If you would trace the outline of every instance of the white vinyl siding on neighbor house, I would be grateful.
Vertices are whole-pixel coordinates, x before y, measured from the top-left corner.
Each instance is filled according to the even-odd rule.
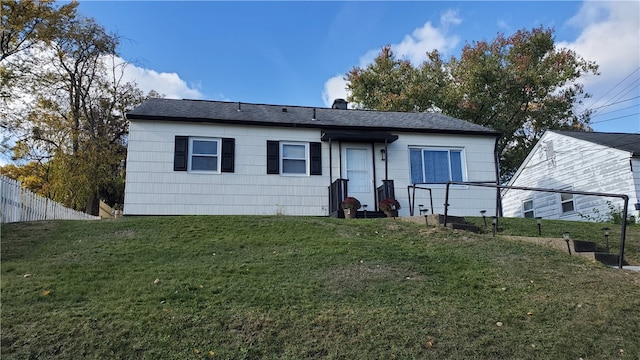
[[[538,142],[512,180],[509,185],[524,187],[559,189],[569,189],[579,191],[619,194],[630,194],[631,203],[636,192],[634,178],[638,176],[638,169],[630,169],[633,161],[629,152],[608,147],[550,131],[547,131]],[[503,191],[502,203],[504,216],[509,217],[523,216],[521,205],[524,200],[533,199],[535,216],[547,219],[557,219],[583,221],[598,214],[607,214],[609,210],[607,200],[615,206],[622,206],[622,200],[618,198],[611,198],[543,192],[537,192],[511,189]]]

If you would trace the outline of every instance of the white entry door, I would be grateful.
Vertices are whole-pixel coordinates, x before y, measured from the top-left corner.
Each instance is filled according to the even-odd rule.
[[[374,211],[376,207],[375,203],[372,168],[372,160],[370,147],[353,145],[353,146],[348,145],[344,147],[343,156],[343,178],[348,179],[348,195],[356,198],[360,201],[362,205],[368,205],[367,210]]]

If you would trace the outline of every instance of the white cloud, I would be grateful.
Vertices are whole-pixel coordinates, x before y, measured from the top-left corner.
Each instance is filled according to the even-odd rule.
[[[397,58],[404,58],[410,61],[413,65],[418,65],[427,59],[426,53],[435,49],[444,54],[450,53],[458,44],[460,40],[457,36],[448,34],[449,26],[461,24],[462,20],[458,16],[457,11],[449,10],[440,15],[440,26],[434,26],[431,21],[426,22],[423,26],[416,29],[410,34],[406,35],[400,43],[390,45]],[[344,75],[336,75],[325,82],[323,93],[323,100],[326,106],[331,106],[335,98],[346,98],[347,94],[346,87],[347,82],[343,79]],[[359,67],[365,67],[371,63],[379,53],[381,49],[373,49],[366,52],[359,60]]]
[[[165,94],[166,98],[179,99],[199,99],[203,98],[203,94],[194,86],[190,86],[176,73],[158,72],[154,70],[136,66],[133,64],[128,64],[124,70],[123,80],[137,83],[137,87],[142,90],[145,95],[150,91],[154,90],[161,94]],[[116,62],[123,62],[124,60],[116,58]]]
[[[593,76],[585,79],[585,85],[588,91],[595,93],[608,90],[618,82],[631,73],[640,65],[640,2],[630,1],[617,1],[605,2],[585,1],[577,14],[567,22],[568,25],[576,27],[582,32],[573,42],[558,42],[557,46],[572,49],[580,56],[587,60],[594,61],[599,65],[600,76]]]
[[[336,75],[325,82],[324,90],[322,94],[323,101],[327,107],[330,107],[335,99],[347,99],[348,93],[346,89],[347,83],[343,75]]]

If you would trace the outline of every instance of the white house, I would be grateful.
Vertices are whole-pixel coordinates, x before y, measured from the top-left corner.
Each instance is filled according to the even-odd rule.
[[[637,204],[640,198],[640,134],[560,131],[546,131],[507,185],[523,187],[550,188],[554,189],[628,195],[629,199],[628,215],[634,215],[638,220]],[[614,211],[619,212],[623,206],[623,200],[619,198],[590,196],[516,190],[504,190],[502,202],[504,217],[539,217],[551,219],[576,220],[604,220]]]
[[[382,198],[395,197],[401,204],[400,216],[409,214],[408,184],[425,183],[432,188],[434,211],[443,213],[446,181],[496,181],[495,148],[499,133],[491,129],[436,113],[415,113],[347,110],[345,100],[336,100],[332,108],[322,108],[212,101],[160,99],[148,100],[127,114],[130,124],[128,146],[124,215],[232,214],[267,214],[341,216],[340,203],[346,196],[354,196],[372,212]],[[477,215],[480,210],[495,211],[496,193],[493,189],[457,186],[451,191],[449,213],[453,215]],[[418,190],[415,204],[430,204],[428,191]]]

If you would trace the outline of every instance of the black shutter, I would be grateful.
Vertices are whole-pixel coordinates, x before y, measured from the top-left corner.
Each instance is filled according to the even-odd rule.
[[[235,142],[235,138],[222,138],[222,151],[221,168],[221,172],[229,172],[234,173],[234,160]]]
[[[267,140],[267,174],[279,174],[279,141],[271,141]]]
[[[186,136],[175,136],[174,159],[174,171],[187,171],[188,157],[188,150],[189,138]]]
[[[321,156],[322,144],[318,142],[310,142],[310,175],[322,175],[322,158]]]

